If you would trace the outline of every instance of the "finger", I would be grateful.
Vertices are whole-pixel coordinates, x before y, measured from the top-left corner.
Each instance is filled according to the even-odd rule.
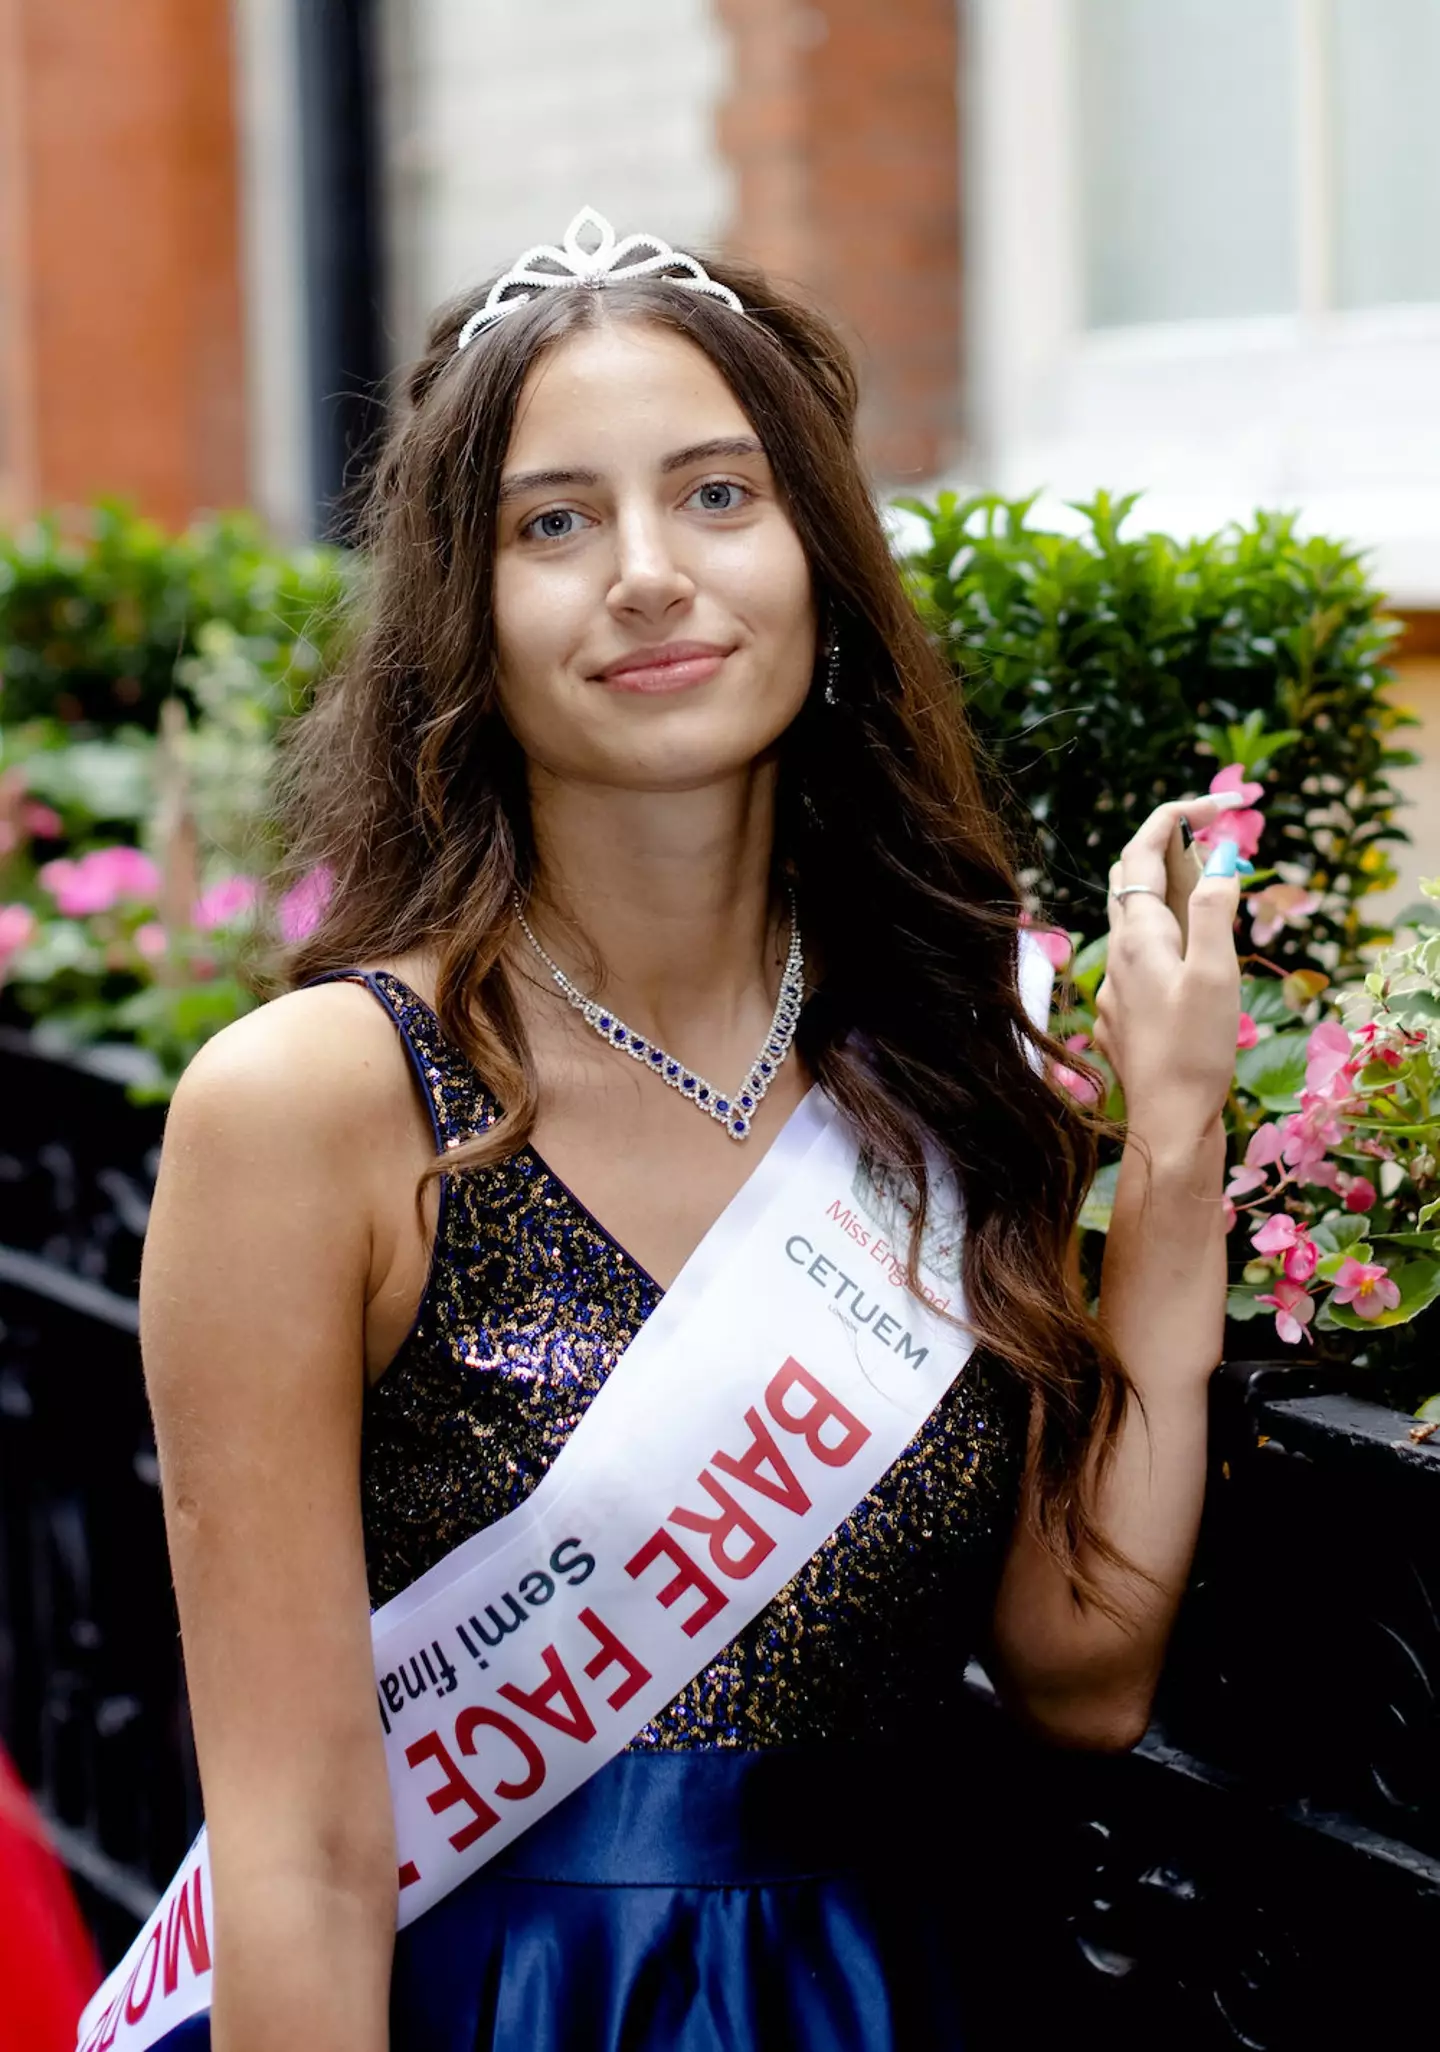
[[[1186,967],[1227,986],[1233,982],[1237,990],[1239,972],[1234,930],[1239,908],[1242,877],[1204,876],[1197,882],[1188,902],[1188,943],[1186,951]]]
[[[1110,867],[1108,878],[1108,890],[1106,904],[1109,928],[1112,934],[1118,932],[1128,900],[1120,900],[1116,895],[1123,882],[1120,862],[1116,861]]]
[[[1222,793],[1201,798],[1183,798],[1158,805],[1142,822],[1122,852],[1121,863],[1127,882],[1142,883],[1163,889],[1165,880],[1165,857],[1172,838],[1178,832],[1182,814],[1194,830],[1204,830],[1229,811],[1235,810],[1237,794]]]

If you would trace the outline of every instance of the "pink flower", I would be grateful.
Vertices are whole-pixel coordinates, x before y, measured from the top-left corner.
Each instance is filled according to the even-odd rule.
[[[311,870],[281,896],[278,907],[278,918],[282,937],[288,943],[295,943],[313,931],[323,918],[333,885],[333,870],[323,864]]]
[[[1286,1213],[1265,1216],[1252,1230],[1251,1238],[1257,1252],[1267,1256],[1287,1252],[1294,1247],[1301,1236],[1301,1230],[1292,1216]]]
[[[1231,792],[1238,793],[1244,800],[1247,806],[1252,806],[1262,799],[1264,792],[1263,784],[1257,781],[1246,782],[1242,766],[1237,762],[1224,767],[1212,778],[1209,788],[1212,795]]]
[[[14,955],[26,946],[33,936],[38,922],[29,907],[19,904],[0,905],[0,979],[4,975]]]
[[[1361,1262],[1348,1256],[1334,1278],[1333,1302],[1348,1306],[1362,1319],[1371,1320],[1378,1318],[1384,1310],[1398,1308],[1401,1292],[1382,1264]]]
[[[1373,1208],[1377,1199],[1376,1190],[1369,1180],[1362,1176],[1342,1176],[1341,1182],[1346,1210],[1353,1213],[1364,1213]]]
[[[1315,1242],[1306,1233],[1300,1232],[1293,1246],[1284,1255],[1283,1272],[1286,1279],[1292,1282],[1302,1284],[1308,1283],[1314,1275],[1319,1261],[1319,1250]]]
[[[1299,927],[1318,908],[1321,901],[1319,895],[1296,886],[1273,882],[1247,899],[1252,922],[1252,940],[1256,947],[1267,947],[1285,925]]]
[[[1073,945],[1068,934],[1060,929],[1038,924],[1027,911],[1020,914],[1020,925],[1031,931],[1037,943],[1057,973],[1063,971],[1069,962],[1073,953]]]
[[[1344,1139],[1344,1129],[1340,1120],[1322,1099],[1307,1106],[1302,1104],[1302,1111],[1285,1116],[1282,1126],[1284,1159],[1300,1181],[1329,1182],[1323,1167],[1327,1150]]]
[[[1363,1049],[1366,1060],[1379,1062],[1395,1071],[1401,1068],[1405,1058],[1403,1050],[1392,1043],[1376,1044],[1381,1033],[1395,1031],[1375,1021],[1369,1021],[1355,1030],[1355,1038]],[[1401,1035],[1407,1044],[1414,1038],[1423,1036]]]
[[[22,809],[21,820],[25,829],[33,838],[48,839],[59,839],[63,833],[63,823],[58,813],[51,807],[37,801],[27,801]]]
[[[136,949],[144,959],[151,961],[158,960],[166,953],[168,942],[164,926],[157,921],[149,921],[138,928],[133,937]]]
[[[1255,1021],[1249,1014],[1242,1011],[1239,1016],[1236,1045],[1238,1049],[1245,1049],[1256,1045],[1258,1041],[1258,1029]]]
[[[1335,1100],[1348,1097],[1357,1067],[1352,1061],[1352,1046],[1350,1034],[1345,1027],[1334,1021],[1324,1021],[1313,1030],[1307,1043],[1306,1091]]]
[[[233,924],[253,910],[260,896],[260,887],[254,879],[243,875],[224,879],[207,890],[196,903],[192,916],[195,927],[200,931],[210,931]]]
[[[1259,1296],[1257,1302],[1274,1308],[1277,1336],[1287,1345],[1297,1345],[1302,1338],[1310,1339],[1305,1329],[1314,1315],[1314,1303],[1300,1283],[1281,1278],[1276,1283],[1272,1292]]]
[[[1263,1186],[1267,1180],[1267,1169],[1281,1159],[1283,1142],[1279,1131],[1273,1122],[1267,1121],[1255,1130],[1246,1149],[1243,1166],[1238,1165],[1232,1170],[1225,1194],[1231,1200]]]
[[[1248,859],[1255,857],[1264,825],[1263,814],[1250,808],[1263,796],[1263,785],[1258,782],[1246,782],[1240,764],[1230,764],[1220,770],[1210,782],[1211,794],[1236,793],[1244,799],[1246,808],[1223,813],[1208,826],[1196,832],[1195,839],[1203,848],[1210,849],[1222,838],[1234,841],[1241,856]]]
[[[95,850],[77,859],[61,858],[42,865],[38,873],[40,882],[54,898],[59,912],[68,917],[81,917],[110,910],[120,901],[154,902],[160,887],[159,871],[153,861],[137,848],[119,845]]]

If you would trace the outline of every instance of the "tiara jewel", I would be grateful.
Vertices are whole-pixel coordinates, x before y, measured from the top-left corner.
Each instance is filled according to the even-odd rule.
[[[655,235],[631,234],[618,242],[611,224],[589,206],[575,216],[566,231],[563,246],[538,245],[526,250],[492,287],[483,307],[470,316],[460,331],[456,350],[465,348],[479,332],[532,299],[528,286],[546,290],[579,285],[602,286],[611,281],[654,276],[720,300],[737,313],[745,312],[736,293],[712,279],[696,258],[676,250]],[[588,250],[580,241],[583,233],[594,234],[596,245]]]

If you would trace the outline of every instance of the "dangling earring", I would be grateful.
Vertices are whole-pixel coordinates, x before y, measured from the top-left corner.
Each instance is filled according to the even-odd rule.
[[[823,695],[826,706],[835,707],[839,702],[839,695],[837,687],[840,667],[840,645],[837,629],[832,634],[827,654],[826,679]]]

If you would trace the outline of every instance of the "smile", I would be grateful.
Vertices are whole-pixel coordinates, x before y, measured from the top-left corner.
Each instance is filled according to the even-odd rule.
[[[717,674],[730,651],[712,645],[693,642],[674,642],[638,650],[608,666],[596,679],[612,691],[656,694],[683,691],[708,681]]]

